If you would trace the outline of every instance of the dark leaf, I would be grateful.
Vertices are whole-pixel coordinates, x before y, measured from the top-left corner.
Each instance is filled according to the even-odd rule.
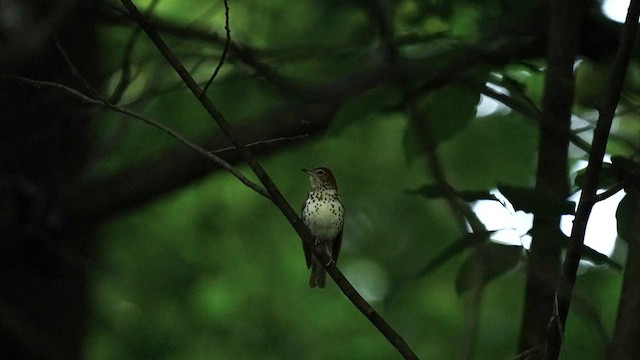
[[[473,202],[481,200],[488,200],[499,201],[495,196],[488,191],[484,190],[474,191],[469,190],[465,191],[458,192],[458,196],[465,201],[469,202]]]
[[[602,168],[599,179],[598,188],[601,189],[606,189],[614,186],[620,182],[615,173],[613,167],[611,163],[603,163]],[[575,186],[582,190],[584,185],[586,172],[586,168],[580,170],[576,173]]]
[[[441,190],[441,187],[435,184],[427,184],[415,190],[407,190],[406,193],[409,194],[416,194],[421,195],[429,199],[434,198],[439,198],[444,196],[444,195]]]
[[[638,239],[640,235],[637,234],[638,230],[638,224],[635,223],[635,213],[638,206],[638,197],[636,192],[628,192],[619,204],[616,212],[617,228],[618,236],[628,242]]]
[[[620,271],[623,269],[621,265],[613,260],[607,256],[593,249],[586,245],[583,245],[582,250],[582,258],[583,258],[592,262],[595,264],[600,265],[605,264],[610,266]]]
[[[463,200],[467,202],[473,202],[481,200],[488,200],[499,201],[496,197],[486,190],[469,190],[457,192],[457,196]],[[409,190],[405,192],[408,194],[418,194],[430,199],[433,198],[439,198],[445,196],[441,189],[438,185],[434,184],[427,184],[415,190]]]
[[[536,230],[531,229],[530,234],[535,238],[543,238],[549,241],[555,242],[565,249],[568,247],[569,237],[562,232],[559,227],[543,226],[538,226]],[[606,264],[618,270],[622,270],[622,266],[605,255],[600,253],[586,245],[583,245],[581,250],[583,259],[590,261],[598,265]]]
[[[518,106],[522,108],[524,113],[536,116],[541,113],[540,109],[536,105],[534,101],[526,94],[526,86],[522,83],[504,74],[501,76],[492,76],[490,82],[495,85],[502,87],[508,91],[508,95],[512,100],[513,102],[518,104]]]
[[[575,202],[559,197],[549,192],[539,191],[532,189],[506,185],[499,185],[498,189],[511,203],[516,211],[520,210],[528,213],[556,215],[571,214],[575,214]]]
[[[452,84],[430,94],[421,101],[420,106],[421,111],[424,115],[426,121],[428,121],[431,134],[428,134],[430,140],[437,144],[451,138],[464,129],[471,120],[475,118],[476,108],[480,99],[480,94],[479,90],[473,87],[459,84]]]
[[[338,133],[354,123],[361,120],[365,120],[375,116],[379,116],[382,113],[398,106],[402,99],[402,94],[399,88],[394,86],[381,86],[370,90],[359,96],[343,104],[335,115],[331,128],[332,132]]]
[[[457,294],[460,295],[476,286],[486,286],[489,282],[506,273],[514,269],[518,264],[522,255],[522,246],[500,244],[492,242],[488,242],[475,249],[462,266],[458,274],[455,285]]]
[[[419,157],[419,156],[424,154],[420,136],[413,122],[409,121],[403,135],[402,142],[405,158],[407,162],[411,162]]]
[[[448,246],[437,256],[428,263],[427,263],[425,267],[419,271],[419,277],[425,276],[436,270],[455,256],[458,255],[468,248],[476,244],[482,243],[487,241],[493,232],[480,233],[482,234],[468,233],[464,235],[464,236]]]
[[[618,156],[612,156],[612,170],[619,181],[623,182],[625,190],[629,193],[640,189],[640,164],[630,159]]]

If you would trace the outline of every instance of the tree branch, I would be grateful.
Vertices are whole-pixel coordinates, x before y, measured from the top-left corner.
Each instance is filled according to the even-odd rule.
[[[75,217],[79,217],[86,222],[103,219],[137,207],[222,169],[211,162],[206,161],[192,150],[180,147],[168,150],[154,159],[105,179],[93,179],[83,184],[75,191],[74,198],[82,200],[73,202],[72,212]],[[325,130],[329,123],[335,110],[334,105],[312,104],[292,108],[285,107],[243,123],[239,130],[243,136],[243,140],[249,143],[254,154],[267,155],[282,149],[282,144],[292,145],[300,143],[302,135],[306,139]],[[198,145],[204,149],[220,149],[211,151],[228,163],[234,165],[242,161],[235,149],[228,147],[229,141],[220,132]],[[281,138],[294,138],[289,141],[274,142],[270,140]]]
[[[74,89],[61,84],[45,81],[40,81],[13,75],[2,75],[7,78],[20,81],[29,85],[36,87],[46,87],[55,88],[65,92],[86,103],[103,107],[139,120],[164,132],[189,148],[203,155],[231,173],[245,185],[266,198],[270,198],[270,195],[262,188],[251,181],[231,165],[216,155],[192,142],[176,131],[161,123],[143,116],[131,111],[109,103],[104,98],[96,99],[87,96]]]
[[[229,10],[228,1],[224,0],[225,14],[225,25],[226,39],[223,50],[222,54],[216,67],[212,75],[205,85],[200,96],[204,96],[210,86],[213,82],[222,66],[226,57],[231,41],[230,29],[229,24]]]
[[[570,306],[587,225],[592,208],[595,203],[598,182],[611,126],[622,90],[627,69],[635,41],[640,13],[640,0],[631,0],[625,23],[623,27],[618,49],[614,62],[609,87],[601,105],[599,117],[595,130],[585,178],[585,182],[576,212],[574,223],[562,269],[562,275],[557,287],[556,294],[558,301],[558,318],[554,321],[557,325],[552,324],[545,344],[545,354],[547,359],[557,359],[560,350],[562,334],[552,330],[558,325],[564,329]]]
[[[535,189],[541,193],[548,193],[560,198],[566,198],[569,192],[568,173],[568,150],[574,89],[573,67],[579,44],[579,32],[583,9],[579,0],[555,0],[548,3],[549,18],[548,33],[547,61],[542,114],[539,124],[539,144]],[[560,215],[554,212],[537,211],[534,215],[534,221],[531,233],[533,237],[530,249],[523,319],[520,336],[519,352],[522,353],[531,348],[539,349],[544,342],[548,323],[555,307],[555,286],[560,270],[561,245],[549,236],[549,229],[559,229]],[[542,353],[536,352],[531,359],[540,359]]]
[[[250,167],[269,193],[272,201],[280,210],[305,243],[311,247],[315,256],[324,264],[330,264],[324,267],[343,292],[351,301],[372,323],[403,356],[408,359],[418,359],[415,354],[408,345],[382,317],[362,298],[339,270],[319,244],[315,246],[313,237],[307,228],[270,178],[266,172],[249,151],[240,141],[235,131],[208,97],[199,95],[203,92],[199,86],[153,28],[147,23],[142,15],[130,0],[121,0],[121,2],[144,31],[194,95],[216,123],[243,159]]]
[[[437,149],[437,145],[432,136],[433,132],[427,114],[420,110],[417,104],[417,94],[408,90],[406,95],[410,120],[417,130],[421,139],[421,143],[426,156],[427,165],[435,181],[435,185],[439,188],[447,202],[455,218],[460,220],[461,231],[467,231],[467,223],[471,228],[470,238],[475,240],[485,238],[480,235],[488,233],[485,226],[473,211],[470,205],[461,199],[456,191],[448,182]],[[467,300],[467,311],[463,333],[458,352],[457,359],[472,359],[475,349],[477,337],[481,303],[484,290],[483,280],[486,272],[486,258],[484,249],[480,246],[484,241],[475,241],[471,255],[471,263],[473,268],[472,275],[469,280],[471,284],[470,296]]]

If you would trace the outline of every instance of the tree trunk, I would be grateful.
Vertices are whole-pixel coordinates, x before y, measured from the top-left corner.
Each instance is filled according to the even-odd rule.
[[[91,78],[97,68],[94,23],[88,11],[93,5],[86,1],[53,1],[44,6],[40,0],[0,2],[0,13],[14,14],[15,25],[0,27],[0,75],[0,242],[0,359],[81,359],[87,316],[88,296],[86,257],[91,231],[90,226],[75,223],[67,217],[61,205],[65,194],[77,184],[87,160],[91,141],[87,109],[77,107],[57,91],[36,88],[10,77],[14,75],[41,80],[61,82],[73,86],[77,83],[55,45],[54,38],[58,38],[62,46],[83,74]]]

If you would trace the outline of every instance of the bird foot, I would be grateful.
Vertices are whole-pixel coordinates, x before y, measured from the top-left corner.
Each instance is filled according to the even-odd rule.
[[[336,262],[332,259],[331,258],[327,264],[325,264],[325,267],[331,265],[333,263],[334,263]]]

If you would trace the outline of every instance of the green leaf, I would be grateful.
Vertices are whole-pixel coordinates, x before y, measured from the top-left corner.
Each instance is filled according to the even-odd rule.
[[[424,143],[432,142],[431,146],[436,146],[443,141],[450,139],[461,131],[475,118],[476,108],[480,98],[480,91],[475,87],[462,84],[451,84],[441,89],[431,92],[419,99],[417,109],[419,113],[415,120],[409,121],[403,137],[403,144],[406,158],[408,162],[415,160],[420,154],[424,153]],[[422,121],[426,122],[425,127],[413,122]]]
[[[408,163],[410,163],[418,158],[419,156],[424,155],[421,139],[414,123],[409,121],[403,135],[402,142],[405,158]]]
[[[402,100],[402,93],[398,87],[390,85],[376,87],[344,103],[337,112],[332,122],[331,131],[334,133],[339,133],[346,128],[358,121],[368,119],[390,110],[398,105]]]
[[[505,74],[501,74],[500,76],[496,75],[491,76],[490,82],[495,85],[505,88],[513,102],[517,104],[522,108],[522,112],[530,116],[536,117],[542,113],[533,100],[526,94],[526,85],[523,83]]]
[[[480,93],[477,88],[460,84],[451,84],[439,90],[432,92],[427,96],[422,98],[419,106],[427,122],[431,134],[428,134],[428,138],[436,144],[449,139],[453,137],[467,126],[471,120],[475,118],[476,108],[480,99]]]
[[[549,192],[507,185],[499,185],[498,189],[511,203],[516,211],[520,210],[528,213],[556,215],[571,214],[575,214],[575,202],[567,200]]]
[[[460,295],[476,286],[486,286],[489,282],[506,273],[512,270],[518,265],[522,255],[522,247],[515,245],[506,245],[492,242],[488,242],[480,246],[470,255],[462,266],[457,276],[455,285],[457,294]]]
[[[439,186],[435,184],[429,184],[425,185],[420,187],[420,188],[413,190],[407,190],[406,193],[409,194],[416,194],[421,195],[429,199],[434,198],[439,198],[444,196],[444,195],[441,190],[440,186]]]
[[[433,259],[426,264],[424,268],[419,271],[418,276],[421,277],[425,276],[436,270],[454,257],[473,245],[486,242],[494,231],[489,231],[484,233],[468,233],[451,244],[447,247]]]
[[[619,204],[616,212],[617,228],[618,236],[628,242],[637,240],[640,236],[638,233],[639,227],[634,220],[636,216],[635,212],[638,207],[638,196],[636,192],[633,191],[626,194]]]

